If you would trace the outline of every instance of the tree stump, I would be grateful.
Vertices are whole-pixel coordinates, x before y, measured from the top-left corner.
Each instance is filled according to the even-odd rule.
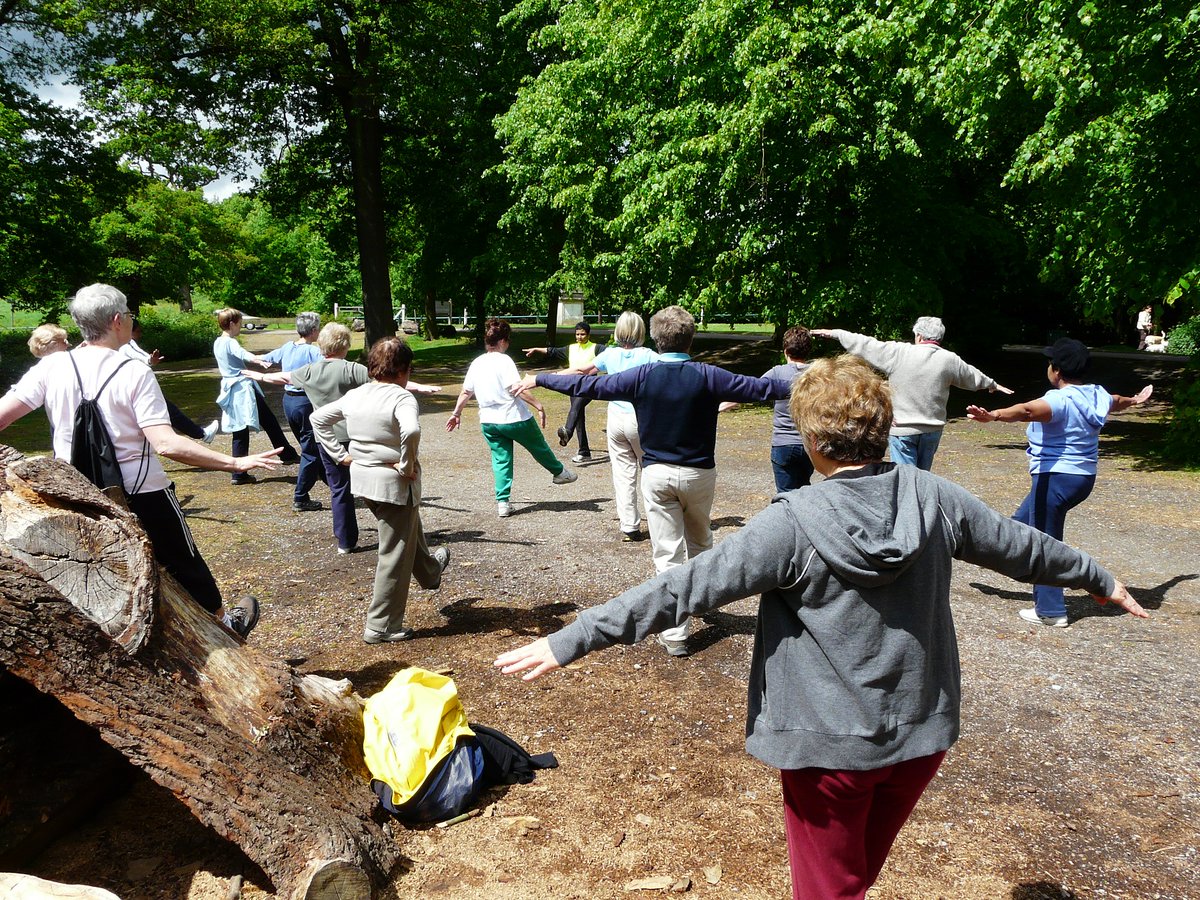
[[[169,574],[158,569],[137,518],[108,499],[68,465],[51,459],[28,459],[0,445],[0,666],[60,701],[107,742],[183,801],[197,818],[240,847],[271,879],[281,897],[368,899],[400,859],[386,819],[377,809],[362,752],[361,702],[349,682],[302,675],[254,650],[195,603]]]

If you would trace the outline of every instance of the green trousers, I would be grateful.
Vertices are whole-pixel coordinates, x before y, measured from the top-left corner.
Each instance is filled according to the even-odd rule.
[[[530,417],[520,422],[499,424],[487,423],[481,426],[482,433],[491,450],[495,486],[496,500],[502,502],[509,500],[512,486],[514,463],[513,451],[514,443],[518,443],[526,448],[537,462],[553,475],[559,475],[565,468],[551,450],[534,418]]]

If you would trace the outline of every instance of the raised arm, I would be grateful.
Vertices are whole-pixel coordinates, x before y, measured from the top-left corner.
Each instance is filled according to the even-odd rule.
[[[1153,392],[1153,385],[1147,385],[1134,396],[1130,397],[1118,395],[1113,395],[1113,404],[1112,409],[1118,412],[1123,411],[1133,406],[1137,406],[1146,402],[1151,396]]]
[[[1052,418],[1052,410],[1049,404],[1042,398],[990,411],[979,406],[971,405],[967,406],[967,415],[969,419],[985,423],[995,421],[1010,423],[1015,422],[1049,422]]]
[[[796,580],[792,562],[796,557],[796,531],[782,506],[774,503],[737,533],[713,549],[659,575],[597,607],[584,610],[574,622],[552,635],[499,656],[494,663],[505,674],[521,674],[528,681],[595,650],[618,643],[631,644],[685,619]]]
[[[243,473],[257,468],[270,469],[278,468],[280,464],[276,458],[283,448],[275,448],[265,452],[241,457],[233,457],[212,450],[199,443],[179,434],[168,424],[142,426],[142,431],[148,443],[158,454],[184,464],[207,470]]]

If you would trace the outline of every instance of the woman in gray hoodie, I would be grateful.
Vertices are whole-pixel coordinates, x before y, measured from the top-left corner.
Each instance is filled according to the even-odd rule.
[[[532,679],[612,643],[633,643],[683,620],[753,594],[761,594],[749,685],[746,747],[751,754],[781,771],[794,898],[861,898],[874,882],[896,836],[960,730],[960,668],[949,598],[952,559],[962,559],[1025,581],[1081,588],[1142,618],[1147,614],[1115,578],[1089,557],[1029,527],[1000,515],[963,489],[922,469],[883,463],[893,416],[888,385],[866,362],[847,356],[817,361],[794,383],[791,414],[822,482],[777,496],[771,506],[715,549],[585,612],[562,630],[497,658],[502,672]]]

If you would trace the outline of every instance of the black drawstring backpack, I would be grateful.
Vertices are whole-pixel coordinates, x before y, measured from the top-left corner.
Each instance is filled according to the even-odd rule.
[[[102,491],[111,496],[118,493],[124,500],[124,483],[113,442],[106,426],[97,400],[116,374],[130,359],[124,359],[104,381],[92,399],[86,397],[78,367],[72,354],[68,351],[75,372],[81,395],[81,401],[74,414],[70,463]]]

